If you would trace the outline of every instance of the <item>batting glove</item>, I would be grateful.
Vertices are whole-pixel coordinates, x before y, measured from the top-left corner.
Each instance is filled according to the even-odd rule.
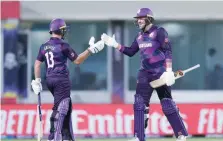
[[[163,73],[160,78],[162,78],[165,82],[167,86],[170,86],[174,84],[175,82],[175,78],[174,73],[171,68],[169,68],[166,70],[167,71]]]
[[[101,40],[96,43],[93,42],[95,42],[95,38],[94,37],[91,37],[90,41],[89,39],[89,43],[90,47],[88,49],[90,52],[94,54],[94,53],[98,53],[100,51],[104,48],[104,41]]]
[[[114,33],[112,37],[111,37],[104,33],[101,35],[101,40],[103,40],[107,46],[111,46],[115,48],[116,48],[120,45],[116,42],[115,37]]]
[[[33,90],[36,95],[38,95],[42,90],[42,88],[41,79],[39,78],[34,79],[36,80],[32,80],[31,85]]]
[[[95,38],[92,36],[89,41],[89,45],[92,46],[95,44]]]

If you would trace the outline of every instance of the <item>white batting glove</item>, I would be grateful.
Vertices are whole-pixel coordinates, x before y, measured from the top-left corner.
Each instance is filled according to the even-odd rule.
[[[112,37],[111,37],[104,33],[101,35],[101,40],[103,40],[107,46],[111,46],[115,48],[116,48],[120,45],[116,42],[115,37],[114,33]]]
[[[89,45],[92,46],[93,46],[95,42],[95,38],[92,36],[89,41]]]
[[[104,48],[104,41],[101,40],[94,44],[95,39],[96,38],[92,37],[91,38],[89,41],[90,48],[89,46],[88,50],[93,54],[98,53],[100,51]]]
[[[167,71],[163,73],[160,78],[164,79],[165,82],[167,86],[170,86],[174,84],[175,82],[175,78],[174,73],[171,68],[169,68],[166,70]]]
[[[39,78],[34,79],[36,80],[32,80],[31,85],[33,90],[36,95],[38,95],[42,90],[42,88],[41,79]]]

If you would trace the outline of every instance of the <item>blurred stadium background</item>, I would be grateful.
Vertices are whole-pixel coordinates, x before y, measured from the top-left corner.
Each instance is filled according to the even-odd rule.
[[[174,70],[185,69],[197,64],[202,65],[199,69],[194,71],[177,81],[173,87],[173,97],[181,110],[181,114],[188,129],[190,136],[199,136],[204,138],[194,138],[198,141],[205,140],[223,140],[223,46],[223,2],[198,2],[162,1],[141,2],[137,1],[125,2],[106,1],[90,2],[83,1],[79,2],[75,1],[69,1],[65,2],[59,1],[46,2],[16,1],[12,2],[4,0],[1,4],[1,40],[0,61],[1,120],[1,139],[35,138],[36,132],[36,111],[37,97],[33,93],[30,86],[30,82],[34,78],[33,67],[38,51],[39,46],[49,38],[48,29],[49,22],[54,18],[64,18],[71,27],[68,38],[69,43],[72,45],[73,49],[79,53],[85,50],[88,46],[88,41],[93,35],[98,41],[102,33],[115,34],[118,41],[123,44],[130,45],[138,31],[136,27],[133,23],[133,17],[139,8],[146,7],[151,8],[155,16],[156,24],[162,26],[168,31],[173,49],[173,66]],[[78,65],[74,65],[69,62],[70,78],[72,81],[72,90],[71,95],[73,102],[73,122],[74,134],[81,139],[92,138],[112,138],[110,139],[132,137],[133,127],[133,114],[132,107],[134,91],[136,87],[136,76],[139,65],[139,53],[131,58],[124,56],[111,48],[106,47],[103,51],[87,59],[84,64]],[[146,132],[148,138],[156,138],[149,141],[158,141],[160,137],[172,136],[173,132],[161,110],[158,98],[154,91],[151,101],[151,106],[149,126]],[[44,129],[44,135],[47,136],[49,129],[49,121],[53,99],[46,87],[44,79],[44,71],[42,71],[42,77],[44,90],[42,94]],[[215,139],[206,137],[219,137]],[[172,138],[164,140],[175,140]],[[44,64],[41,69],[44,70]]]

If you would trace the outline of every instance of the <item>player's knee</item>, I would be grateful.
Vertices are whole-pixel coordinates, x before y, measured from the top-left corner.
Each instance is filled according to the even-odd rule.
[[[162,100],[166,98],[171,99],[172,99],[171,90],[171,88],[165,85],[163,86],[156,88],[157,93],[160,100]]]
[[[134,109],[136,111],[144,111],[145,109],[144,101],[141,95],[139,94],[135,94],[134,98],[135,96]]]
[[[143,97],[144,103],[147,107],[148,106],[149,106],[150,97],[152,93],[152,91],[148,85],[149,84],[145,84],[139,83],[138,82],[136,90],[136,94],[141,95],[142,99]]]
[[[137,83],[136,89],[136,93],[139,94],[141,94],[148,93],[149,89],[148,85],[149,87],[149,84]]]
[[[164,114],[167,115],[168,115],[178,112],[178,111],[177,107],[175,103],[172,99],[168,98],[165,98],[161,100],[162,109]]]
[[[63,99],[60,103],[58,107],[58,111],[60,114],[67,115],[68,112],[70,107],[70,98],[67,98]]]

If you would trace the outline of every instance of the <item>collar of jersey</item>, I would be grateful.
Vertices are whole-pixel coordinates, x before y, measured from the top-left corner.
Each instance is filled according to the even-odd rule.
[[[152,26],[149,30],[148,30],[143,33],[145,33],[149,34],[149,33],[153,32],[154,29],[157,29],[157,26],[153,25]]]
[[[50,37],[51,40],[62,40],[60,38],[54,37]]]

